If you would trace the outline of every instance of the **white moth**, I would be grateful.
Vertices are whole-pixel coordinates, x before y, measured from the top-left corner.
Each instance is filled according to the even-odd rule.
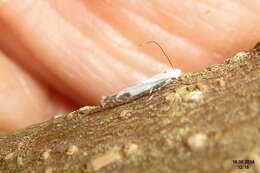
[[[124,89],[119,92],[115,95],[111,96],[107,96],[103,98],[101,105],[103,107],[110,104],[111,103],[124,103],[136,98],[139,96],[150,93],[161,88],[170,83],[182,75],[182,71],[180,69],[176,69],[172,68],[162,73],[160,73],[145,80],[138,84]],[[172,64],[169,58],[162,48],[157,42],[153,41],[145,42],[147,43],[154,43],[158,45],[172,66]]]

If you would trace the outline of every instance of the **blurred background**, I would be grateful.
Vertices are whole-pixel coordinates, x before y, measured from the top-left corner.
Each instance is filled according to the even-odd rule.
[[[220,0],[189,0],[185,1],[163,0],[97,0],[93,1],[89,0],[37,0],[33,1],[27,0],[0,1],[0,133],[6,133],[33,124],[45,121],[56,115],[63,115],[82,106],[99,104],[102,96],[113,94],[126,87],[137,83],[153,75],[164,71],[171,66],[159,48],[152,44],[139,45],[150,40],[158,42],[168,54],[174,66],[186,72],[197,71],[216,63],[221,63],[227,58],[239,51],[247,50],[253,47],[260,39],[260,0],[232,0],[228,1]]]

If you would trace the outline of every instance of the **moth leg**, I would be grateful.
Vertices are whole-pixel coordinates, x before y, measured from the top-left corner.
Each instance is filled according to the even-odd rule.
[[[153,95],[152,94],[155,89],[153,86],[149,91],[149,98],[146,100],[149,101],[153,98]]]
[[[154,95],[150,95],[148,99],[145,101],[149,101],[152,100],[153,96]]]
[[[168,84],[173,80],[171,79],[169,79],[165,81],[160,83],[160,84],[153,87],[149,90],[149,98],[146,100],[149,101],[153,98],[153,95],[151,95],[154,90],[159,90]]]

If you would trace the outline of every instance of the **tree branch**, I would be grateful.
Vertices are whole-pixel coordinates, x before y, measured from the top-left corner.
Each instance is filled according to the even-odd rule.
[[[242,52],[227,60],[221,65],[215,65],[203,71],[194,73],[188,73],[172,83],[152,94],[152,99],[148,101],[149,95],[142,96],[130,102],[119,105],[111,105],[104,108],[98,107],[86,107],[65,116],[56,118],[44,123],[40,124],[5,135],[0,135],[0,171],[5,173],[32,172],[58,173],[63,172],[95,172],[136,173],[145,172],[149,173],[172,172],[237,172],[241,166],[260,172],[260,135],[259,131],[260,117],[260,46],[249,52]],[[238,164],[235,160],[250,159],[249,164]]]

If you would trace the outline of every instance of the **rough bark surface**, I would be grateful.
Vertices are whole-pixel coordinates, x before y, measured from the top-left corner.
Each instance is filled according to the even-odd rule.
[[[104,108],[98,107],[86,107],[62,117],[57,117],[47,122],[40,124],[5,135],[0,135],[0,172],[5,173],[29,172],[59,173],[63,172],[74,173],[84,172],[117,173],[154,173],[163,172],[168,173],[205,172],[228,172],[233,173],[242,171],[251,172],[260,172],[260,66],[260,45],[249,52],[242,52],[227,60],[221,65],[215,65],[201,72],[187,73],[179,79],[152,94],[152,100],[149,95],[142,96],[128,103],[118,104],[112,104]],[[248,159],[250,163],[236,164],[234,160],[240,160]]]

